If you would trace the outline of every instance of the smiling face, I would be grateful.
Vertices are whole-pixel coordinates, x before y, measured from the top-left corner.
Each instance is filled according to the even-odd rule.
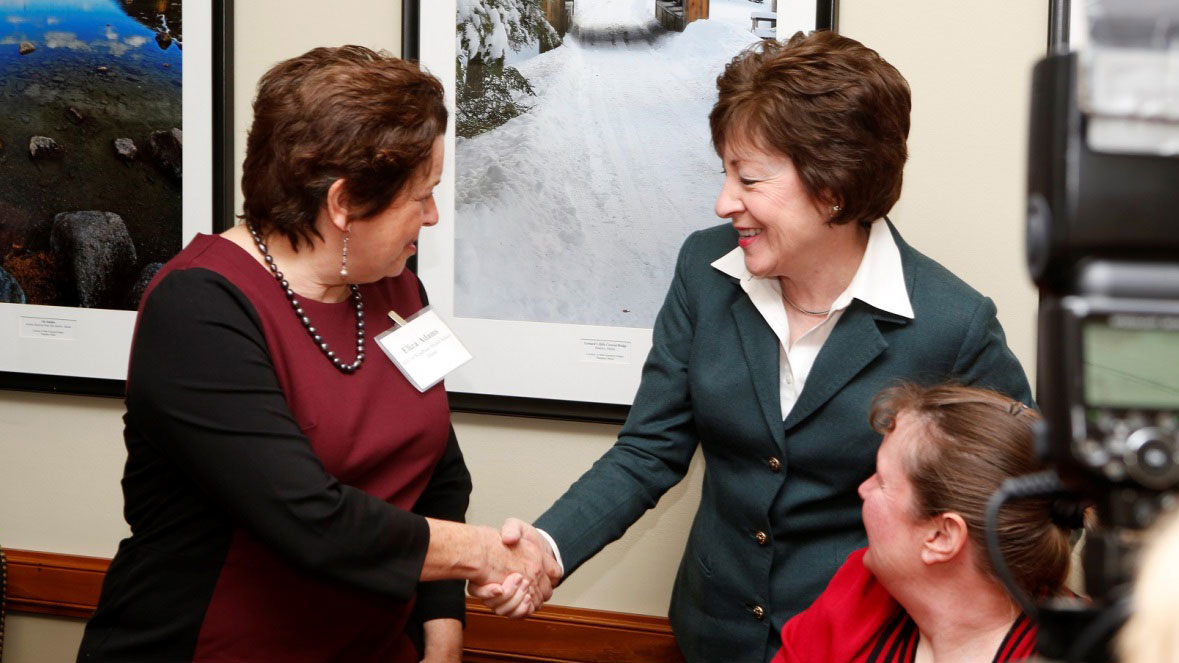
[[[725,180],[715,206],[716,215],[731,221],[740,235],[738,242],[744,253],[746,266],[753,275],[763,277],[790,275],[788,269],[798,269],[799,259],[823,255],[834,236],[827,224],[830,206],[819,203],[807,191],[791,159],[784,155],[759,148],[753,140],[731,140],[725,142],[721,155],[724,166]]]
[[[924,426],[916,416],[908,412],[901,412],[896,416],[894,428],[885,435],[877,454],[876,472],[859,486],[859,495],[863,501],[862,516],[869,543],[863,564],[882,582],[887,584],[913,577],[922,568],[921,553],[923,540],[930,521],[916,516],[913,487],[905,468],[905,461],[919,444],[926,444]]]
[[[416,253],[416,243],[421,228],[435,225],[440,219],[433,192],[441,178],[444,157],[442,136],[434,141],[429,164],[407,182],[402,190],[386,209],[368,218],[359,220],[352,224],[349,245],[349,281],[358,283],[375,281],[385,277],[393,277],[402,273],[409,258]]]

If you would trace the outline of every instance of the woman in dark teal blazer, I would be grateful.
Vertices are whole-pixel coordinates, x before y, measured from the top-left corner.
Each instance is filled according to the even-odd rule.
[[[780,43],[768,41],[736,57],[718,79],[719,99],[710,116],[713,140],[727,173],[715,210],[730,223],[692,234],[681,249],[670,290],[656,322],[639,392],[617,443],[534,524],[550,537],[566,575],[616,538],[685,475],[698,444],[706,462],[702,498],[679,569],[670,608],[670,621],[687,661],[766,661],[779,649],[782,623],[809,605],[851,552],[865,545],[857,486],[872,474],[880,435],[871,428],[867,411],[875,393],[899,380],[927,383],[949,380],[993,388],[1030,403],[1029,387],[1021,367],[1005,343],[993,302],[908,245],[884,217],[900,195],[911,99],[905,79],[873,51],[846,37],[821,32]],[[504,529],[539,541],[539,531],[517,522]],[[496,588],[472,587],[476,596],[492,596]]]

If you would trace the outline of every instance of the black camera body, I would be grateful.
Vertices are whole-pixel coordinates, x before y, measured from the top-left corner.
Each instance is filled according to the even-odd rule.
[[[1041,653],[1071,661],[1111,661],[1110,640],[1128,614],[1128,594],[1142,533],[1161,512],[1174,509],[1179,498],[1179,155],[1137,147],[1124,150],[1093,147],[1094,126],[1109,119],[1079,102],[1095,83],[1080,74],[1080,54],[1053,54],[1038,63],[1033,74],[1028,179],[1027,258],[1030,273],[1040,292],[1037,357],[1037,400],[1044,417],[1039,439],[1040,451],[1074,500],[1095,505],[1099,525],[1088,533],[1084,554],[1085,588],[1092,602],[1064,601],[1039,607]],[[1140,118],[1113,118],[1132,137]]]
[[[1067,486],[1092,498],[1108,524],[1139,529],[1147,528],[1160,510],[1172,507],[1173,495],[1179,487],[1179,393],[1166,388],[1179,380],[1179,299],[1153,299],[1089,294],[1044,298],[1041,303],[1040,334],[1040,403],[1048,423],[1048,456]]]
[[[1049,55],[1034,69],[1028,189],[1027,254],[1029,269],[1041,293],[1037,362],[1037,397],[1047,423],[1047,455],[1068,487],[1091,496],[1108,523],[1121,527],[1145,528],[1167,496],[1179,490],[1179,157],[1102,152],[1092,149],[1086,139],[1091,119],[1078,107],[1078,54]]]
[[[1027,260],[1031,277],[1042,291],[1054,294],[1071,294],[1086,286],[1081,272],[1094,260],[1127,261],[1137,263],[1156,261],[1175,265],[1179,260],[1179,157],[1094,150],[1087,139],[1094,118],[1081,111],[1078,53],[1053,54],[1039,61],[1033,70],[1029,146],[1027,242]]]

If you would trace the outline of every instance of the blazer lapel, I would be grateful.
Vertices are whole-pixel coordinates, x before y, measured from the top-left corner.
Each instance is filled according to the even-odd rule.
[[[844,313],[820,351],[810,372],[803,390],[782,426],[783,432],[796,425],[825,403],[880,354],[888,345],[876,325],[877,310],[856,300]],[[896,316],[883,314],[891,320]]]
[[[748,296],[740,296],[731,307],[739,334],[748,370],[750,374],[759,406],[771,435],[778,449],[785,450],[785,437],[783,428],[780,398],[779,355],[780,351],[778,338],[769,327]]]

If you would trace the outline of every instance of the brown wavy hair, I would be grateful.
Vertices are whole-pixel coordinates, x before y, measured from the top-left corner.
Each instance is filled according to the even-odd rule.
[[[805,35],[799,31],[785,43],[767,39],[736,55],[717,79],[719,97],[709,116],[713,144],[719,155],[728,139],[749,140],[758,147],[789,156],[812,200],[842,207],[829,221],[838,224],[857,222],[865,225],[887,214],[900,197],[910,123],[911,99],[909,85],[898,71],[871,49],[852,39],[825,30]]]
[[[1033,423],[1040,419],[1038,412],[995,391],[952,384],[928,386],[904,382],[878,393],[871,408],[870,421],[874,429],[883,434],[893,430],[898,413],[912,413],[924,428],[926,443],[916,445],[903,464],[913,488],[915,517],[927,518],[948,512],[958,513],[965,520],[981,571],[995,578],[986,550],[984,520],[987,501],[1006,479],[1030,474],[1043,469],[1034,449]],[[1038,597],[1059,594],[1069,570],[1070,550],[1067,532],[1053,522],[1051,498],[1029,498],[1009,502],[1000,513],[998,527],[999,546],[1016,582],[1029,596]]]
[[[248,137],[242,178],[243,218],[264,233],[277,230],[297,249],[301,240],[316,238],[315,220],[331,184],[338,179],[345,179],[344,192],[356,218],[367,218],[387,208],[410,180],[429,164],[435,139],[446,131],[448,116],[441,82],[418,65],[360,46],[317,48],[273,66],[261,79],[253,105],[254,119]]]

